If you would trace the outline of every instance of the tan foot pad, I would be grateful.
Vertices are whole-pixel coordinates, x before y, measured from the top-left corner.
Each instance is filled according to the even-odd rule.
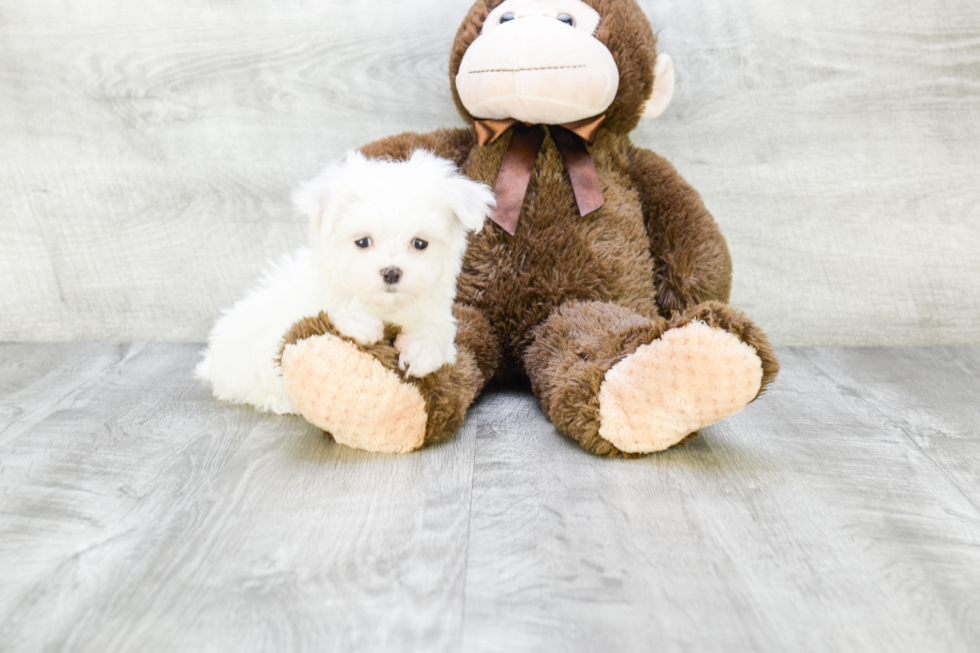
[[[761,361],[754,349],[726,331],[712,328],[700,321],[667,331],[656,341],[642,346],[607,372],[599,391],[600,415],[599,435],[624,452],[645,453],[665,450],[699,429],[738,412],[757,396],[760,389],[763,371]]]
[[[359,350],[351,343],[331,335],[319,335],[285,347],[282,358],[282,366],[286,393],[293,405],[308,421],[331,434],[337,442],[355,448],[374,452],[393,453],[408,452],[419,448],[423,442],[427,420],[425,401],[415,387],[402,382],[397,375],[372,356]]]

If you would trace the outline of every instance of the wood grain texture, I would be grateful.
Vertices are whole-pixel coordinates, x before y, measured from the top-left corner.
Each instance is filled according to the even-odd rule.
[[[348,149],[391,133],[459,125],[447,84],[449,46],[470,0],[416,2],[260,0],[248,4],[105,0],[96,7],[58,0],[0,2],[0,340],[202,340],[220,311],[252,284],[263,262],[303,243],[306,228],[287,203],[291,188]],[[907,0],[806,0],[798,3],[640,0],[677,67],[677,96],[662,119],[641,124],[633,140],[666,156],[700,190],[727,237],[736,263],[733,301],[754,316],[778,344],[980,344],[980,187],[976,177],[980,136],[980,5],[973,0],[949,0],[940,8]]]
[[[906,348],[900,350],[868,349],[855,356],[851,350],[799,350],[809,357],[813,365],[840,387],[849,401],[859,404],[880,416],[887,428],[909,439],[964,497],[980,512],[980,448],[976,439],[980,428],[980,356],[977,349],[957,348],[943,350]]]
[[[74,403],[82,386],[99,377],[113,364],[117,364],[125,358],[125,348],[118,345],[98,343],[68,344],[38,348],[28,344],[1,343],[0,348],[0,449],[6,443],[12,441],[55,412]]]
[[[960,364],[961,350],[926,350],[897,356],[890,350],[782,350],[783,373],[764,399],[733,418],[708,429],[688,447],[634,461],[596,460],[556,433],[527,395],[506,392],[487,398],[472,419],[479,420],[467,584],[465,651],[592,651],[596,650],[735,651],[973,651],[980,645],[980,489],[975,482],[980,449],[980,385],[973,369]],[[847,372],[869,368],[891,379],[902,408],[878,398],[886,391],[879,387],[864,395],[859,378]],[[946,443],[957,458],[941,460],[909,436],[910,418],[935,441]],[[929,367],[909,366],[915,357]],[[931,382],[933,392],[916,392]],[[834,367],[836,378],[821,370]]]
[[[783,373],[764,398],[682,448],[630,462],[593,457],[554,431],[527,390],[500,387],[484,393],[451,443],[403,456],[370,455],[334,444],[296,417],[273,416],[213,401],[204,385],[189,376],[199,347],[182,344],[0,345],[0,651],[448,651],[765,651],[972,652],[980,648],[980,354],[977,348],[875,349],[782,348]]]
[[[464,429],[451,444],[410,456],[380,456],[354,451],[331,442],[299,418],[262,415],[248,408],[216,404],[203,384],[189,377],[199,348],[185,345],[134,345],[95,379],[89,379],[55,411],[0,447],[0,577],[0,651],[191,651],[458,650],[474,437]],[[49,389],[38,382],[21,391],[17,401],[47,404]],[[9,358],[32,359],[23,345]],[[37,347],[41,359],[51,348]],[[72,358],[89,357],[80,350]]]
[[[980,261],[970,253],[980,245],[980,186],[976,182],[977,143],[980,137],[980,43],[976,38],[980,5],[968,0],[955,0],[938,11],[932,6],[871,1],[780,4],[757,0],[735,6],[718,3],[650,3],[652,22],[663,27],[662,49],[681,52],[677,99],[663,121],[641,126],[636,141],[653,143],[702,193],[730,242],[735,266],[733,301],[758,319],[778,344],[843,344],[854,345],[976,343],[980,335]],[[660,138],[666,129],[678,129],[685,139]]]

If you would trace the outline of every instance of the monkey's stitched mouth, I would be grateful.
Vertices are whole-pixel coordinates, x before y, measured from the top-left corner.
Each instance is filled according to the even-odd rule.
[[[470,71],[466,74],[498,73],[507,72],[524,72],[539,71],[586,68],[588,66],[584,65],[558,66],[550,66],[530,68],[510,69],[490,69]]]

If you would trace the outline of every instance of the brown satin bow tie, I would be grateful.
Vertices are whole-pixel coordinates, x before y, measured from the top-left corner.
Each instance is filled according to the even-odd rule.
[[[512,119],[499,120],[474,120],[474,129],[478,146],[484,146],[493,142],[513,126],[513,135],[502,162],[495,188],[497,204],[491,219],[511,235],[515,234],[519,216],[536,159],[544,141],[545,132],[541,125],[527,125]],[[599,127],[605,118],[604,116],[558,125],[549,125],[549,131],[561,154],[569,175],[580,214],[584,216],[604,206],[604,199],[593,159],[585,147],[585,143],[593,144]]]

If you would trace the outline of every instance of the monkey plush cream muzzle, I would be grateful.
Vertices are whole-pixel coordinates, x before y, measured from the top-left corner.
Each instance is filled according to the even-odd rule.
[[[598,13],[580,1],[537,1],[508,0],[491,12],[480,35],[466,52],[456,79],[457,89],[464,105],[473,116],[483,119],[499,119],[512,118],[522,122],[551,124],[573,122],[601,114],[614,100],[619,84],[619,71],[610,51],[592,35],[598,24]],[[572,24],[558,20],[558,16],[568,16]]]
[[[506,0],[489,14],[478,37],[465,53],[455,80],[458,94],[467,111],[476,118],[496,120],[511,119],[530,124],[563,124],[599,116],[613,103],[619,87],[620,75],[616,62],[608,48],[594,36],[601,20],[598,12],[580,0]],[[657,117],[667,107],[673,92],[673,72],[669,56],[661,55],[656,64],[657,85],[644,113],[644,117]]]

